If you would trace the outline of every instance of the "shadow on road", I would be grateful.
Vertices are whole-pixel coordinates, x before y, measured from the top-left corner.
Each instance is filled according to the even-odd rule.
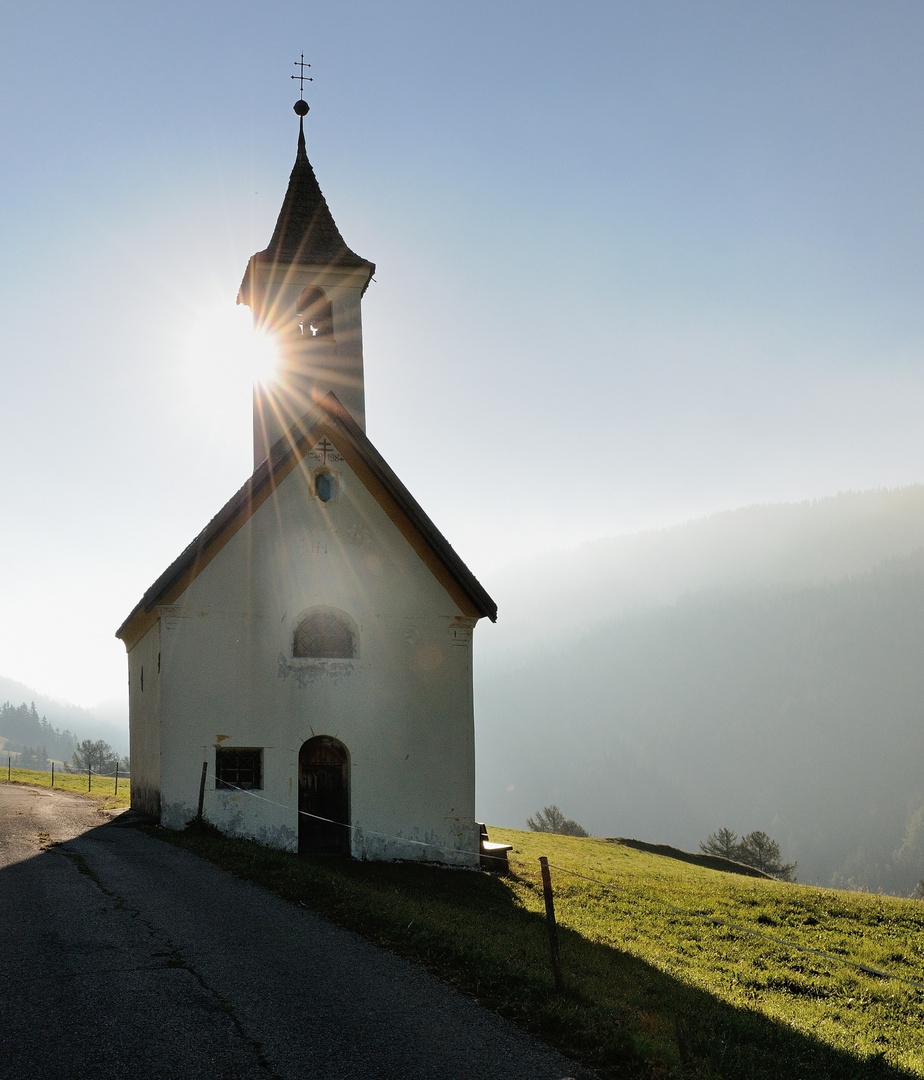
[[[566,980],[586,990],[563,1000],[555,996],[547,958],[547,933],[544,918],[522,907],[507,884],[490,875],[410,863],[376,864],[337,859],[306,859],[208,831],[204,836],[189,832],[165,837],[216,862],[240,876],[264,885],[291,901],[308,906],[364,936],[422,964],[487,1005],[596,1069],[622,1075],[652,1076],[653,1058],[667,1051],[663,1066],[679,1068],[686,1075],[777,1080],[781,1077],[902,1080],[918,1074],[890,1064],[883,1055],[861,1058],[752,1010],[733,1006],[627,953],[560,927],[561,954]],[[598,1000],[622,1003],[600,1007]]]

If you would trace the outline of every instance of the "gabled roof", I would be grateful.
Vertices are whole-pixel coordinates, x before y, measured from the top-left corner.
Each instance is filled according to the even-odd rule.
[[[330,437],[349,465],[460,608],[468,615],[496,620],[497,606],[333,393],[328,393],[275,443],[269,455],[246,482],[145,593],[115,634],[130,648],[157,619],[157,606],[173,603],[300,462],[322,436]]]
[[[275,265],[298,265],[360,267],[368,268],[370,277],[375,265],[354,253],[343,240],[321,190],[307,155],[303,127],[300,119],[297,154],[286,193],[269,245],[250,259],[238,296],[238,303],[246,302],[253,262]]]

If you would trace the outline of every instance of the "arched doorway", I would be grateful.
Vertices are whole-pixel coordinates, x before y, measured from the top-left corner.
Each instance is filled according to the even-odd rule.
[[[337,740],[327,736],[317,736],[303,743],[299,753],[299,854],[350,855],[349,759],[346,747]]]

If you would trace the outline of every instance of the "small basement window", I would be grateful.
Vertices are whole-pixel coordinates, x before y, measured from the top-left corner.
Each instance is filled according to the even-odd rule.
[[[262,789],[262,748],[216,748],[215,772],[216,778],[216,789],[232,790],[237,789],[247,790]]]

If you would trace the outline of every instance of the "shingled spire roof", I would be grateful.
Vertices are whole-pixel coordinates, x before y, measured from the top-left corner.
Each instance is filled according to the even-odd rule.
[[[269,245],[252,257],[241,285],[238,302],[243,302],[254,261],[266,264],[289,264],[368,267],[371,275],[375,268],[373,264],[359,256],[347,246],[338,229],[321,190],[307,154],[302,117],[300,117],[296,162],[291,173],[287,190]]]

